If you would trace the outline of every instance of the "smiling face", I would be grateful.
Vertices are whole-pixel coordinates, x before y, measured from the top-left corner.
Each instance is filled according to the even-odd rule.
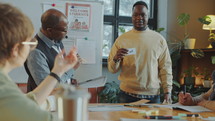
[[[47,11],[43,13],[42,18],[41,16],[42,29],[41,29],[43,34],[44,34],[50,39],[54,41],[61,41],[66,36],[68,29],[67,24],[68,26],[68,21],[66,16],[61,12],[55,9],[51,9],[47,10]]]
[[[132,17],[132,21],[134,29],[138,31],[142,31],[145,30],[146,26],[147,28],[148,20],[148,9],[143,5],[136,5],[133,9]]]
[[[62,19],[59,23],[59,24],[52,28],[51,29],[50,34],[51,32],[51,38],[54,40],[59,42],[60,41],[64,38],[65,38],[66,35],[68,30],[68,20],[66,18],[62,18]]]

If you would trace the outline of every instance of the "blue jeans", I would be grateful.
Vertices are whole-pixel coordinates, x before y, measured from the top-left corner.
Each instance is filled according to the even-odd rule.
[[[129,103],[138,101],[142,99],[142,98],[138,98],[131,96],[127,94],[123,91],[120,91],[119,96],[119,102],[122,103]],[[146,99],[151,101],[147,103],[155,103],[160,104],[160,95],[157,95],[152,98],[143,98]]]

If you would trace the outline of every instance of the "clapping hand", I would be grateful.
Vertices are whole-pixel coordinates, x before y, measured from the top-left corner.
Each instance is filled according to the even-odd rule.
[[[64,50],[57,55],[55,59],[54,67],[53,67],[52,71],[56,73],[60,76],[64,74],[63,73],[74,67],[77,63],[78,61],[77,52],[77,48],[75,47],[73,47],[70,51],[68,55],[64,56],[63,56],[65,52]]]
[[[73,67],[75,70],[78,69],[81,64],[82,64],[83,60],[79,55],[80,54],[77,54],[77,58],[78,60],[75,66]]]

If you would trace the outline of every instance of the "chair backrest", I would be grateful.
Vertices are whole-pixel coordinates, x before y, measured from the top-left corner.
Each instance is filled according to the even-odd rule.
[[[104,87],[98,87],[96,88],[88,88],[88,91],[91,95],[91,99],[90,97],[89,103],[99,103],[99,95],[98,97],[99,92],[103,90]]]
[[[16,83],[23,93],[27,93],[27,83]]]

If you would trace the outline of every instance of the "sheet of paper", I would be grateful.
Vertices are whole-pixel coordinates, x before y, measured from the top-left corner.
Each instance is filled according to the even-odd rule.
[[[129,53],[125,55],[132,55],[136,54],[136,48],[127,48],[128,52]]]
[[[201,106],[184,106],[178,103],[174,104],[172,104],[173,108],[176,108],[174,107],[181,109],[191,112],[212,112],[212,110],[210,110]]]
[[[132,119],[124,118],[120,118],[120,121],[159,121],[156,119]],[[172,121],[188,121],[186,120],[169,120]],[[164,121],[163,119],[162,121]],[[166,121],[166,120],[165,119],[165,121]]]
[[[86,88],[90,88],[101,87],[105,85],[107,78],[103,76],[101,77],[100,77],[92,79],[82,82],[78,83],[79,87]]]
[[[90,121],[114,121],[112,120],[87,120]]]
[[[108,111],[121,111],[132,110],[136,108],[131,108],[125,107],[122,105],[99,105],[95,106],[88,106],[88,110],[92,112]]]
[[[62,42],[64,46],[64,49],[67,55],[72,48],[73,47],[77,46],[76,45],[76,41],[74,40],[68,39],[64,39]]]
[[[173,108],[178,109],[176,108],[181,109],[191,112],[212,112],[212,110],[210,110],[201,106],[185,106],[178,103],[174,103],[176,104],[162,105],[156,105],[156,107],[160,107],[171,108],[175,109]]]
[[[83,60],[83,64],[95,64],[96,62],[96,45],[95,41],[86,40],[82,39],[77,39],[77,43],[78,53]]]
[[[204,121],[215,121],[215,117],[209,117],[207,118],[200,118]]]
[[[128,104],[132,105],[139,105],[144,104],[150,101],[150,100],[143,99],[138,101],[130,103]]]

